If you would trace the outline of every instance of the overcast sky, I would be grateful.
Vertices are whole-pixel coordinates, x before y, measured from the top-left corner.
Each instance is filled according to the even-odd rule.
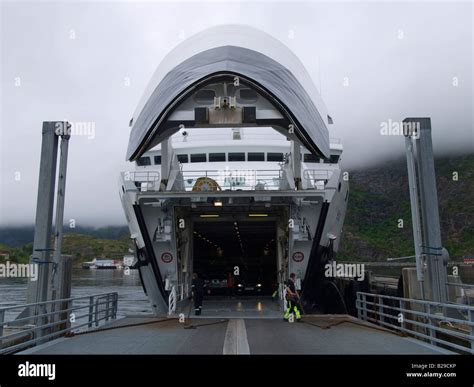
[[[147,2],[64,2],[51,3],[3,2],[1,6],[1,62],[0,226],[33,223],[37,190],[42,121],[66,119],[75,122],[94,122],[95,137],[81,136],[71,138],[68,167],[65,220],[75,219],[77,225],[125,224],[118,193],[118,173],[131,167],[124,161],[129,135],[128,123],[149,80],[161,59],[183,39],[211,26],[232,23],[252,25],[278,38],[299,56],[318,87],[334,121],[330,135],[343,139],[345,169],[360,168],[404,153],[402,137],[380,135],[381,124],[390,120],[399,121],[408,116],[431,116],[435,152],[454,155],[473,151],[473,3],[434,2],[362,3],[281,2],[252,4],[248,2],[213,3]]]

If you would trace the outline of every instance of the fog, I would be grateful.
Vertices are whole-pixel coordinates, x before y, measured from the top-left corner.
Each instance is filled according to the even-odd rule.
[[[435,152],[439,155],[455,156],[473,151],[473,3],[431,2],[370,3],[268,2],[253,4],[246,2],[179,3],[155,2],[60,2],[54,3],[2,2],[1,33],[0,226],[30,223],[34,221],[38,179],[42,121],[63,120],[89,124],[89,134],[73,136],[70,142],[67,183],[65,220],[74,219],[77,225],[125,224],[118,193],[118,172],[132,168],[125,160],[129,131],[128,123],[148,82],[161,59],[183,39],[212,26],[231,23],[246,24],[267,32],[291,48],[304,64],[319,89],[333,119],[330,136],[341,139],[344,145],[344,169],[360,169],[404,154],[403,136],[381,136],[381,125],[408,117],[431,117]]]

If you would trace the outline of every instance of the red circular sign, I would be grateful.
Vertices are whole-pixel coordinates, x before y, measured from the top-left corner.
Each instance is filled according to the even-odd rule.
[[[169,263],[172,262],[173,258],[173,256],[172,254],[168,252],[164,252],[161,256],[161,260],[165,263]]]
[[[292,257],[295,262],[302,262],[304,259],[304,254],[301,252],[295,252]]]

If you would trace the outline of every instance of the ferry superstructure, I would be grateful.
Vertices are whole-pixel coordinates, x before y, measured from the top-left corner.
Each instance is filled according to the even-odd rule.
[[[169,310],[169,292],[177,292],[184,301],[190,294],[192,273],[197,272],[205,278],[255,278],[268,289],[279,287],[293,271],[300,279],[302,299],[308,310],[319,310],[340,301],[327,298],[330,279],[324,277],[323,266],[339,249],[348,196],[348,183],[340,167],[343,148],[339,141],[329,139],[329,128],[332,122],[315,86],[301,63],[286,46],[263,32],[240,26],[223,26],[204,31],[185,41],[169,54],[160,65],[130,123],[131,131],[127,159],[134,163],[134,169],[121,173],[119,193],[136,250],[135,264],[155,313],[161,314]]]

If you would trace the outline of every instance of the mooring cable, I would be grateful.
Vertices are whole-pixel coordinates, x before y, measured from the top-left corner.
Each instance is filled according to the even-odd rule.
[[[210,323],[196,324],[186,325],[185,324],[184,329],[195,329],[199,327],[214,325],[221,324],[230,320],[228,319],[221,319],[220,321],[215,321]]]
[[[91,330],[79,332],[69,332],[65,334],[65,337],[70,337],[87,334],[106,331],[123,328],[154,324],[155,323],[160,323],[162,322],[176,320],[176,318],[167,318],[165,319],[157,320],[138,323],[128,324],[110,327],[106,327],[98,329]]]
[[[140,326],[149,325],[163,322],[176,320],[179,321],[179,318],[166,318],[164,319],[128,324],[97,329],[78,332],[69,332],[64,335],[64,337],[71,337],[100,332],[108,331],[123,328],[133,327]],[[209,323],[198,324],[184,325],[183,329],[195,329],[199,327],[209,326],[214,325],[221,324],[230,320],[228,319],[222,319],[222,320]]]

